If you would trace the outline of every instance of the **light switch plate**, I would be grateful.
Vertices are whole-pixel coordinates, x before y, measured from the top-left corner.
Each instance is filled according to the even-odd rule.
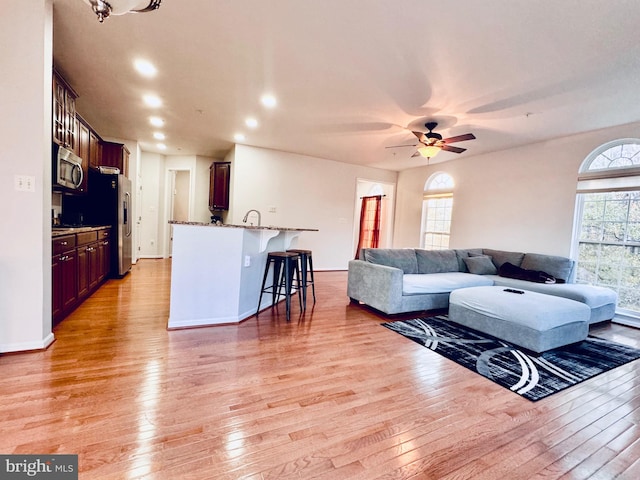
[[[35,177],[27,175],[14,175],[14,187],[16,191],[20,191],[35,192]]]

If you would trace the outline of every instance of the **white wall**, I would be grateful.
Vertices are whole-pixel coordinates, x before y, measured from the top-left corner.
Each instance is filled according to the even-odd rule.
[[[420,224],[424,183],[433,172],[442,171],[449,173],[455,180],[451,233],[452,248],[484,247],[570,256],[578,168],[589,153],[602,144],[615,139],[639,136],[640,122],[625,126],[605,129],[484,155],[471,156],[456,160],[404,171],[399,174],[397,194],[396,223],[394,247],[414,247],[419,245]]]
[[[208,157],[196,156],[178,156],[164,155],[147,152],[141,152],[140,159],[141,205],[139,210],[140,216],[140,258],[166,258],[170,255],[168,237],[170,228],[168,224],[170,203],[169,193],[170,183],[170,170],[190,171],[190,194],[189,211],[190,221],[210,223],[210,213],[208,209],[209,174],[209,165],[216,160]]]
[[[262,215],[262,225],[304,228],[316,228],[320,232],[305,232],[301,234],[297,246],[314,250],[314,269],[347,269],[347,262],[354,257],[354,213],[357,194],[356,190],[358,178],[395,184],[397,172],[343,163],[279,151],[246,146],[236,145],[232,164],[230,210],[226,223],[241,224],[243,216],[249,209],[258,209]],[[276,213],[268,212],[275,207]]]
[[[159,242],[161,235],[159,228],[162,211],[164,187],[163,189],[164,178],[164,156],[158,154],[146,152],[142,152],[140,165],[141,197],[141,206],[139,210],[140,224],[140,245],[139,258],[162,258],[162,251]]]
[[[16,351],[43,348],[53,341],[51,330],[51,171],[52,0],[3,0],[0,18],[0,64],[4,67],[0,76],[0,102],[2,115],[0,121],[0,164],[2,168],[0,179],[0,202],[3,206],[3,220],[5,231],[0,240],[0,352]],[[14,187],[15,175],[25,175],[34,178],[34,191],[16,191]]]

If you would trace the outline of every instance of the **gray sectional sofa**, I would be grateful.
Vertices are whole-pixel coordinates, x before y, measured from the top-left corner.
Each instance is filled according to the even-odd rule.
[[[615,313],[617,294],[608,288],[573,283],[575,262],[565,257],[531,253],[514,252],[482,248],[469,249],[432,250],[412,249],[362,249],[358,260],[349,261],[348,274],[348,295],[352,301],[361,302],[388,315],[418,311],[445,309],[449,307],[449,296],[452,291],[462,288],[481,286],[503,286],[571,299],[586,304],[591,309],[590,324],[611,319]],[[501,266],[506,262],[529,271],[542,271],[556,278],[559,283],[537,283],[498,275]]]

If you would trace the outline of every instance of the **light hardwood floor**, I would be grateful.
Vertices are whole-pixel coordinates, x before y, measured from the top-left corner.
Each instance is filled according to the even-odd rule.
[[[141,260],[124,280],[111,280],[55,329],[56,341],[47,351],[0,356],[1,392],[0,401],[0,453],[78,453],[81,479],[354,479],[578,479],[640,478],[640,362],[628,364],[534,404],[379,325],[385,318],[359,305],[350,305],[346,296],[346,272],[317,272],[317,305],[287,324],[282,306],[279,314],[265,312],[236,326],[166,331],[169,305],[170,262],[165,260]],[[593,333],[627,344],[640,346],[640,330],[607,324]]]

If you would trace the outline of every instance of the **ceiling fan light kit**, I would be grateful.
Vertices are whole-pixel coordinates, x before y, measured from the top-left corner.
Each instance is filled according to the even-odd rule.
[[[422,146],[416,149],[418,150],[418,151],[422,157],[429,158],[427,159],[432,158],[439,153],[441,149],[439,147],[435,146]]]
[[[141,13],[153,11],[159,8],[162,0],[83,0],[92,7],[92,9],[97,16],[100,23],[102,22],[111,15],[122,15],[128,13]]]

